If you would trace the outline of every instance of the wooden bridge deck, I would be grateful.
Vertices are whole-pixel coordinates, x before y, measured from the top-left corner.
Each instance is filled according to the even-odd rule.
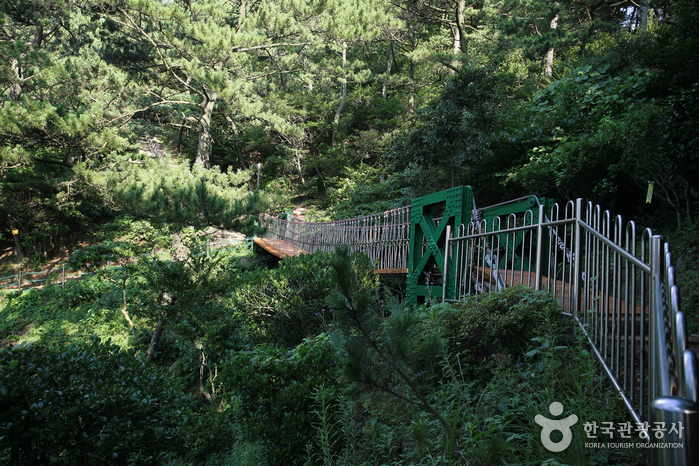
[[[254,237],[253,242],[271,254],[281,259],[284,259],[291,256],[297,256],[301,254],[307,254],[308,252],[292,244],[282,240],[276,239]]]

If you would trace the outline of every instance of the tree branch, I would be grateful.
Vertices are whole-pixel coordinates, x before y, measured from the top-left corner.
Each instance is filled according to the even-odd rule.
[[[272,48],[288,46],[290,47],[299,46],[303,46],[311,44],[310,42],[303,42],[299,43],[278,43],[266,44],[257,46],[245,47],[232,47],[231,52],[247,52],[257,50],[267,49]]]

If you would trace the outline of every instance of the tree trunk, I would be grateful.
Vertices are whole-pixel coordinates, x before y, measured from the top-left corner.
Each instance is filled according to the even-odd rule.
[[[467,44],[465,30],[465,18],[466,0],[458,0],[457,6],[456,17],[456,32],[459,37],[455,37],[455,54],[459,52],[466,53],[467,48]],[[456,50],[457,42],[458,44],[458,50]]]
[[[346,104],[347,90],[347,70],[346,72],[347,64],[347,42],[343,40],[342,47],[342,73],[341,90],[340,94],[341,100],[339,107],[335,113],[331,145],[335,148],[339,126],[340,117]]]
[[[303,175],[302,168],[302,161],[303,157],[300,150],[296,148],[294,148],[295,159],[296,165],[301,183],[305,186],[305,179]]]
[[[247,7],[247,0],[242,0],[240,1],[239,10],[239,14],[237,24],[236,34],[239,34],[241,31],[245,20]]]
[[[308,95],[312,95],[313,93],[313,79],[311,74],[309,70],[309,67],[307,61],[307,56],[304,54],[303,64],[304,70],[308,78],[307,77],[308,82],[307,87],[308,91]]]
[[[122,294],[123,302],[122,313],[127,321],[129,325],[135,340],[139,339],[138,338],[138,334],[137,330],[130,317],[127,311],[126,285],[126,283],[128,277],[124,269],[123,273],[123,277],[121,285],[122,285]]]
[[[649,9],[648,4],[648,0],[641,0],[640,3],[640,30],[643,32],[647,31],[648,11]]]
[[[390,74],[393,61],[393,48],[394,46],[392,41],[391,44],[387,62],[386,73],[383,84],[382,92],[382,96],[383,100],[387,100],[387,91]]]
[[[199,134],[197,155],[195,161],[196,164],[201,166],[206,169],[211,168],[210,160],[212,149],[212,140],[210,130],[211,117],[216,101],[217,93],[209,90],[204,91],[205,99],[202,105],[202,114],[199,122],[199,126],[198,130]]]
[[[26,257],[26,253],[23,245],[20,238],[19,233],[19,227],[17,223],[10,218],[10,226],[12,230],[12,234],[14,242],[15,253],[17,256],[19,263],[24,263]],[[17,231],[17,234],[14,232]]]
[[[414,110],[414,104],[415,86],[414,73],[415,69],[413,60],[411,58],[410,63],[409,73],[410,79],[409,87],[408,106],[407,110],[408,116],[412,114]]]
[[[147,357],[146,362],[152,362],[156,348],[159,343],[163,330],[163,326],[162,319],[159,319],[157,323],[156,327],[151,339],[149,347],[147,351]]]
[[[551,80],[553,73],[554,47],[552,45],[548,50],[546,58],[545,72],[545,76]],[[557,30],[557,24],[559,16],[557,12],[551,21],[550,26],[550,30]]]
[[[14,57],[11,61],[11,68],[14,74],[17,81],[10,86],[9,99],[15,101],[17,101],[21,95],[22,91],[21,83],[22,79],[22,70],[18,60]]]

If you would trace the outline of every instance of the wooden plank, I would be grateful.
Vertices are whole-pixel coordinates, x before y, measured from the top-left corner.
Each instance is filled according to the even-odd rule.
[[[526,271],[508,271],[506,275],[504,269],[499,272],[505,280],[506,286],[512,286],[521,285],[534,287],[535,283],[535,273]],[[572,287],[570,283],[565,283],[560,280],[551,280],[552,284],[555,288],[555,298],[566,311],[570,311],[569,307],[571,297]],[[491,268],[473,267],[475,273],[485,282],[496,284],[496,279],[491,273]],[[608,301],[607,308],[609,313],[615,312],[616,300],[614,296],[607,296]],[[549,278],[544,276],[542,279],[541,289],[546,290],[549,286]],[[623,313],[626,308],[626,304],[624,300],[619,300],[619,308]],[[635,312],[638,316],[643,312],[640,304],[635,304]],[[601,293],[596,297],[591,298],[596,301],[601,300],[603,295]],[[595,307],[599,309],[599,303],[595,303]],[[592,294],[592,290],[587,292]],[[586,291],[581,290],[583,294]]]
[[[408,270],[409,269],[405,268],[390,268],[388,269],[378,269],[374,270],[375,275],[376,274],[406,274],[407,276]]]
[[[279,239],[261,238],[256,237],[253,240],[256,244],[277,257],[284,259],[291,256],[297,256],[301,254],[307,254],[308,252],[289,243]]]

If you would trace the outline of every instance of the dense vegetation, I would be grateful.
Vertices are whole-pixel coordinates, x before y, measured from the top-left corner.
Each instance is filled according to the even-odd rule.
[[[591,422],[623,420],[624,410],[583,340],[574,339],[570,322],[547,295],[524,288],[512,288],[503,293],[472,298],[458,304],[412,309],[386,294],[364,258],[342,252],[289,259],[265,281],[255,281],[264,265],[241,261],[250,252],[225,257],[192,256],[169,274],[166,288],[154,287],[147,277],[171,262],[139,262],[126,281],[126,305],[136,331],[132,331],[122,313],[122,284],[118,270],[94,275],[64,286],[5,294],[2,303],[4,341],[15,344],[0,353],[0,457],[6,464],[346,464],[528,464],[598,464],[608,462],[645,464],[633,450],[584,449],[585,436],[580,429],[571,447],[557,455],[542,448],[534,418],[556,400],[565,400],[566,409]],[[198,286],[186,286],[171,277],[200,277],[203,268],[215,283],[242,283],[203,298]],[[254,294],[284,303],[251,310],[243,305]],[[300,301],[284,300],[291,283],[308,285]],[[167,313],[167,323],[149,362],[153,330]],[[198,306],[188,305],[191,293],[199,293]],[[169,302],[158,299],[164,288],[172,295]]]
[[[254,233],[257,212],[282,212],[302,204],[315,219],[357,216],[409,204],[412,198],[460,184],[472,184],[479,207],[531,193],[563,200],[582,196],[670,237],[692,330],[699,328],[696,208],[699,204],[699,15],[692,0],[625,1],[455,0],[171,0],[0,0],[0,243],[8,254],[2,270],[39,266],[87,239],[99,243],[72,255],[68,266],[93,273],[81,281],[0,296],[0,337],[8,349],[0,352],[0,460],[15,464],[422,464],[459,463],[588,464],[644,462],[628,451],[584,449],[582,437],[558,457],[541,448],[533,418],[557,399],[585,420],[610,421],[624,415],[583,344],[578,344],[548,298],[522,289],[454,304],[408,309],[368,270],[364,259],[340,253],[299,257],[272,269],[240,253],[207,257],[194,248],[208,226]],[[172,245],[177,260],[154,261],[142,254]],[[121,267],[110,272],[96,265],[108,261]],[[645,203],[649,182],[655,187],[652,202]]]
[[[648,218],[650,226],[671,230],[694,224],[697,177],[698,15],[690,0],[655,1],[651,3],[570,0],[558,2],[491,0],[486,2],[240,1],[41,1],[0,3],[0,67],[3,86],[0,113],[0,228],[3,241],[14,239],[16,252],[39,258],[65,245],[78,230],[124,213],[158,222],[250,228],[247,215],[263,209],[284,210],[300,202],[324,215],[340,217],[374,212],[409,203],[411,198],[458,184],[472,184],[481,207],[525,193],[560,198],[585,197],[627,216]],[[644,205],[648,181],[655,184],[653,203]]]

